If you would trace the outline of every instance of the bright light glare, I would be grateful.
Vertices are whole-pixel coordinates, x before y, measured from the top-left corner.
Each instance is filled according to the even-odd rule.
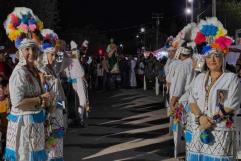
[[[189,15],[189,14],[193,13],[192,12],[190,8],[186,8],[185,13]]]
[[[145,32],[145,28],[143,27],[140,29],[141,33],[144,33]]]

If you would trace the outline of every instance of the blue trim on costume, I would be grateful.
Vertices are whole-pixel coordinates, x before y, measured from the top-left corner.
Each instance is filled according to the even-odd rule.
[[[70,77],[67,81],[67,82],[72,84],[77,83],[77,78],[71,79]]]
[[[32,151],[30,154],[30,159],[29,157],[30,161],[43,161],[47,160],[48,157],[46,151],[45,150],[42,150],[38,151]]]
[[[190,152],[187,152],[187,156],[186,160],[189,161],[232,161],[233,159],[233,157],[231,156],[218,156],[206,154],[193,152],[188,151]]]
[[[63,129],[59,129],[54,131],[52,134],[53,137],[56,138],[63,138],[65,136],[64,129],[63,127]]]
[[[5,149],[4,158],[5,160],[10,161],[16,161],[17,160],[17,156],[15,151],[6,147]]]
[[[31,122],[36,123],[40,123],[44,122],[46,117],[45,118],[45,114],[44,111],[40,111],[42,112],[35,114],[31,114],[30,117]]]
[[[193,136],[191,135],[193,135],[191,130],[186,129],[185,131],[184,129],[184,137],[186,142],[189,143],[192,141]]]
[[[63,107],[62,101],[58,100],[56,103],[56,108],[60,109],[64,108]]]
[[[52,159],[49,161],[64,161],[63,157],[61,157],[59,158]]]
[[[33,123],[43,123],[45,120],[46,119],[44,111],[42,109],[42,111],[36,114],[27,114],[24,116],[28,116],[30,117],[30,121]],[[22,119],[23,118],[21,117],[25,115],[15,115],[11,113],[7,116],[7,119],[12,122],[19,122],[21,118]]]
[[[177,125],[178,124],[174,123],[172,125],[172,131],[175,132],[177,131]]]
[[[191,111],[190,107],[188,103],[187,102],[184,106],[184,108],[187,113],[190,112],[191,112]]]
[[[18,115],[14,115],[10,113],[7,117],[8,120],[12,122],[18,122],[19,116]]]

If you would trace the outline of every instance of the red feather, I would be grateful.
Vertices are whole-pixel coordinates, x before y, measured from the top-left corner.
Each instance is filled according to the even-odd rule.
[[[194,41],[195,41],[196,44],[201,44],[206,41],[206,39],[205,35],[200,32],[198,32]]]

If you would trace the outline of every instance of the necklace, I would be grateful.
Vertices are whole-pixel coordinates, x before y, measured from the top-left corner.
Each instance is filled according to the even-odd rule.
[[[32,69],[34,70],[30,70],[27,66],[26,68],[27,70],[30,74],[37,82],[39,86],[40,92],[41,94],[42,92],[41,83],[40,78],[38,74],[38,70],[35,68]],[[34,91],[33,93],[34,89],[32,92],[33,96],[35,96]],[[34,84],[33,83],[34,88],[36,88]]]
[[[207,112],[208,108],[208,104],[209,96],[211,90],[213,86],[220,77],[222,74],[221,74],[217,77],[213,79],[211,77],[210,74],[210,72],[208,72],[206,76],[205,87],[205,108]],[[209,78],[211,78],[211,79],[211,83],[209,85]]]

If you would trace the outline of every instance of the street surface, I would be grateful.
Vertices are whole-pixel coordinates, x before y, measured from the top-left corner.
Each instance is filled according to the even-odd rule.
[[[67,135],[65,138],[65,142],[64,151],[65,161],[146,161],[172,161],[173,153],[173,143],[172,138],[168,133],[169,120],[166,115],[166,110],[162,104],[162,96],[156,96],[152,90],[144,91],[141,89],[122,89],[120,90],[102,92],[104,91],[98,91],[92,94],[93,108],[89,120],[89,126],[86,128],[81,128],[77,126],[73,126],[68,129]]]

